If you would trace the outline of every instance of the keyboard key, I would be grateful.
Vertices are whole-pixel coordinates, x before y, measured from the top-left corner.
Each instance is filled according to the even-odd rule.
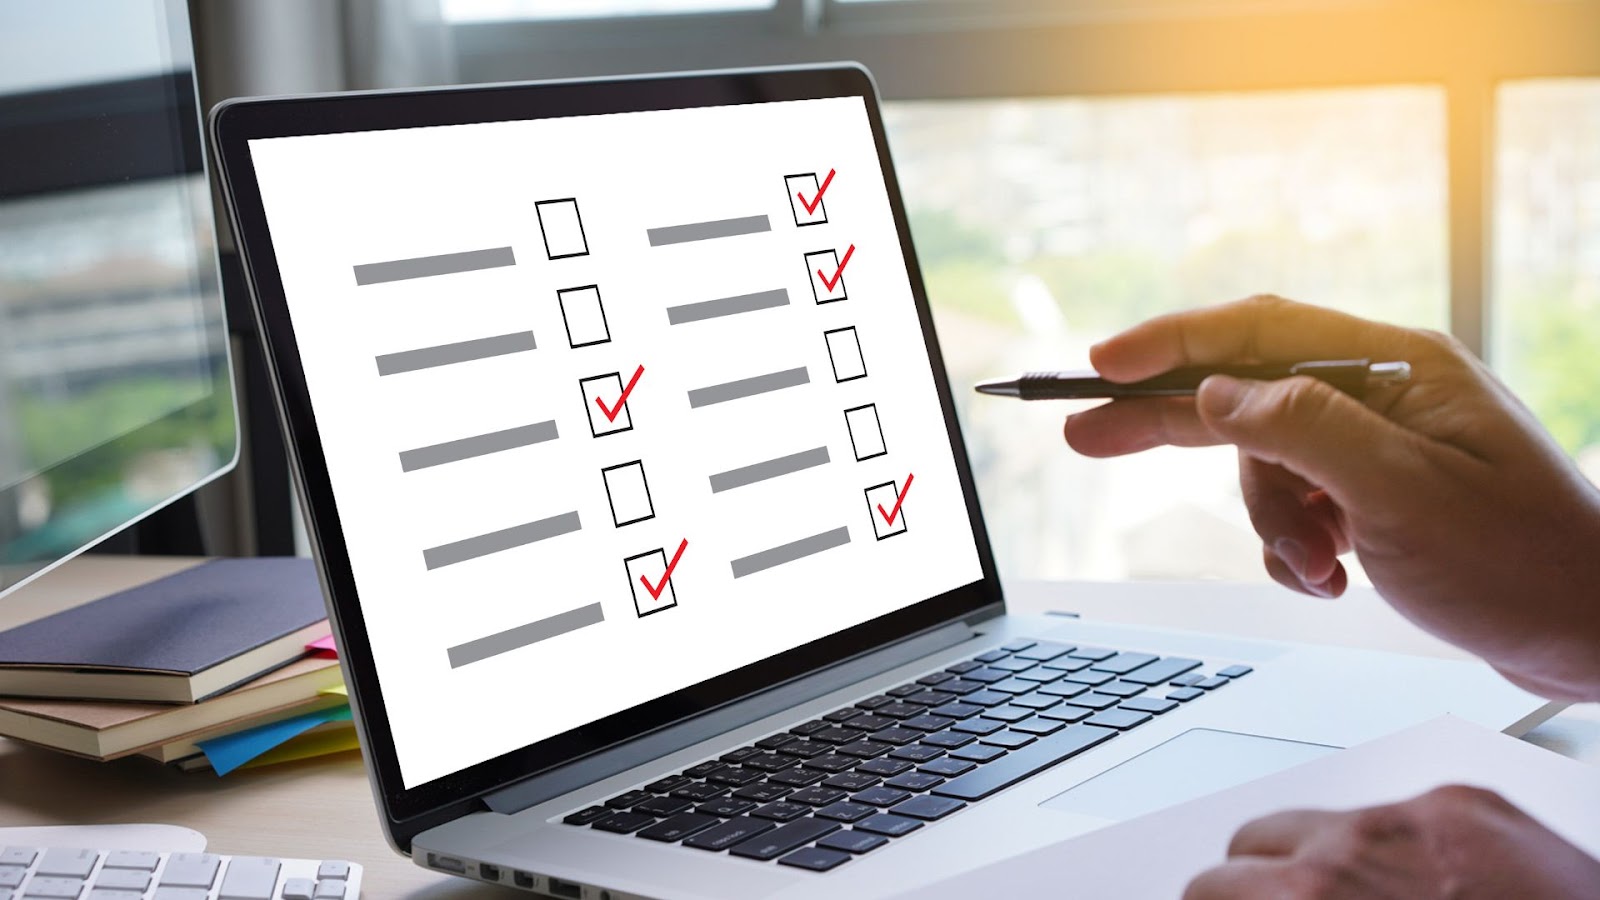
[[[106,869],[135,869],[147,872],[152,872],[158,867],[160,859],[158,853],[145,851],[116,850],[109,853],[103,866]]]
[[[1153,654],[1130,652],[1122,652],[1104,660],[1097,661],[1092,669],[1120,675],[1157,661],[1159,657]]]
[[[219,894],[219,900],[271,900],[281,867],[279,859],[235,856],[228,863]]]
[[[315,889],[315,883],[312,879],[304,878],[290,878],[285,880],[282,890],[282,900],[313,900]]]
[[[780,747],[784,744],[791,742],[797,739],[795,736],[787,733],[779,733],[761,739],[755,742],[754,746],[767,750],[774,750]]]
[[[1008,651],[998,649],[985,652],[974,657],[973,660],[981,663],[989,663],[1007,658],[1010,655]]]
[[[963,661],[946,667],[945,671],[959,675],[964,675],[966,673],[982,667],[982,663],[975,661]]]
[[[1200,660],[1178,657],[1168,657],[1124,674],[1123,680],[1148,686],[1160,684],[1200,666]]]
[[[738,817],[703,831],[684,840],[683,846],[714,851],[720,851],[776,828],[775,824],[769,821],[744,817]]]
[[[729,798],[724,798],[711,801],[696,808],[696,812],[704,815],[727,818],[743,814],[758,805],[752,801]]]
[[[801,736],[811,736],[816,732],[832,726],[828,723],[819,719],[809,721],[791,729],[791,733]]]
[[[888,755],[895,759],[921,763],[942,756],[946,750],[941,748],[924,744],[920,744],[897,748]]]
[[[949,753],[949,757],[981,763],[986,763],[1005,754],[1005,750],[1000,747],[978,744],[954,750]]]
[[[592,806],[568,815],[562,820],[566,824],[580,826],[586,826],[609,814],[611,810],[602,806]]]
[[[1065,672],[1074,672],[1089,668],[1092,664],[1091,660],[1063,657],[1042,664],[1041,668]]]
[[[917,741],[923,736],[926,729],[922,730],[908,727],[893,727],[874,732],[871,737],[871,741],[889,744],[893,746],[902,746]]]
[[[1206,693],[1198,688],[1190,687],[1181,687],[1174,689],[1167,693],[1166,697],[1172,700],[1176,700],[1182,702],[1187,702],[1202,696]]]
[[[644,789],[659,794],[668,794],[674,790],[692,782],[689,778],[679,775],[670,775],[646,785]]]
[[[744,761],[743,766],[746,769],[769,773],[776,772],[798,765],[801,761],[798,757],[769,752],[750,757]]]
[[[29,882],[26,897],[31,898],[49,898],[49,900],[71,900],[78,897],[85,883],[79,878],[44,876],[36,873]]]
[[[884,695],[876,695],[856,703],[857,708],[870,711],[878,708],[889,703],[894,702],[895,698]]]
[[[1028,660],[1016,659],[1006,659],[990,663],[990,668],[992,668],[1013,673],[1022,672],[1033,668],[1037,666],[1036,662]]]
[[[912,768],[913,764],[902,760],[889,758],[880,758],[865,762],[856,767],[856,771],[884,777],[891,777]]]
[[[1193,686],[1208,691],[1216,689],[1231,683],[1230,679],[1214,676],[1195,683]]]
[[[664,817],[674,815],[687,809],[694,804],[691,800],[673,797],[657,796],[636,805],[632,810],[658,817]]]
[[[1119,698],[1095,692],[1076,697],[1064,699],[1064,704],[1077,706],[1095,710],[1107,709],[1116,705]]]
[[[922,732],[929,732],[938,731],[948,727],[959,717],[947,717],[940,715],[925,714],[904,720],[900,725],[905,728],[915,729]]]
[[[610,833],[629,834],[655,822],[655,817],[642,813],[626,811],[615,812],[595,822],[592,827],[596,830]]]
[[[708,777],[707,781],[736,787],[746,785],[759,780],[763,777],[763,773],[753,770],[736,767],[726,767]]]
[[[822,818],[845,822],[854,822],[872,815],[876,812],[876,808],[867,805],[845,801],[841,801],[816,810],[814,815]]]
[[[701,782],[694,782],[672,792],[672,796],[685,798],[697,802],[706,801],[723,795],[728,792],[728,788],[718,785]]]
[[[802,804],[780,801],[767,804],[750,813],[751,817],[770,819],[781,822],[788,822],[809,814],[811,810],[810,806]]]
[[[314,900],[343,900],[346,888],[345,882],[341,880],[330,880],[318,881],[314,895]]]
[[[793,789],[782,785],[768,782],[763,782],[744,786],[734,791],[731,796],[740,799],[752,800],[763,803],[778,799],[791,793]]]
[[[7,847],[0,850],[0,866],[33,866],[33,858],[40,853],[31,847]]]
[[[1003,728],[1004,724],[998,721],[979,718],[959,722],[951,727],[952,731],[981,735],[990,734]]]
[[[1115,676],[1111,674],[1092,670],[1087,670],[1067,674],[1063,680],[1093,686],[1097,686],[1113,680]]]
[[[931,794],[969,801],[979,800],[1115,737],[1118,731],[1086,725],[1077,725],[1040,739],[1033,744],[932,789]]]
[[[836,751],[840,754],[866,759],[872,759],[883,755],[894,749],[894,745],[873,740],[860,740],[839,747]]]
[[[852,856],[846,852],[815,847],[807,847],[793,852],[779,860],[779,865],[787,865],[820,872],[828,871],[850,860]]]
[[[316,877],[320,879],[329,879],[348,880],[351,872],[350,863],[339,860],[328,860],[320,863],[318,869]]]
[[[917,683],[929,686],[937,685],[955,678],[955,674],[947,671],[933,673],[921,677],[917,679]]]
[[[683,775],[691,778],[702,779],[719,770],[725,767],[723,763],[713,760],[711,761],[706,761],[684,770]]]
[[[1064,675],[1061,671],[1040,667],[1028,671],[1017,673],[1016,678],[1038,684],[1049,683],[1059,679]]]
[[[175,853],[169,856],[160,881],[161,886],[210,888],[215,880],[220,862],[219,857],[211,854]]]
[[[1251,673],[1254,669],[1250,666],[1241,664],[1233,664],[1218,670],[1217,675],[1223,677],[1231,679],[1238,678]]]
[[[853,707],[843,708],[827,713],[822,716],[824,720],[835,724],[844,722],[860,714],[860,710]]]
[[[940,685],[941,692],[962,696],[983,689],[982,683],[961,678]]]
[[[1037,739],[1032,735],[1009,730],[980,738],[982,744],[1009,749],[1016,749],[1032,743]]]
[[[45,850],[43,858],[34,870],[34,876],[53,876],[85,880],[99,860],[99,853],[94,850],[53,848]]]
[[[1189,673],[1170,680],[1169,684],[1176,687],[1185,687],[1194,685],[1206,677],[1199,673]]]
[[[745,746],[726,753],[719,757],[720,761],[731,764],[741,763],[745,760],[761,754],[763,752],[761,748],[753,746]]]
[[[900,698],[919,692],[923,689],[923,686],[915,683],[909,683],[900,685],[885,691],[885,695],[893,697]]]
[[[151,900],[209,900],[210,890],[188,887],[158,887]]]
[[[1044,718],[1040,716],[1036,716],[1030,719],[1012,725],[1010,730],[1030,735],[1040,736],[1054,733],[1066,726],[1064,722]]]
[[[833,746],[825,743],[809,740],[800,740],[785,745],[782,749],[782,754],[807,759],[830,752]]]
[[[811,740],[825,742],[831,744],[845,744],[859,739],[865,736],[866,732],[857,729],[834,726],[817,732],[811,736]]]
[[[937,775],[947,778],[954,777],[964,774],[976,767],[976,763],[963,760],[946,758],[928,762],[918,767],[918,771]]]
[[[817,842],[818,847],[839,850],[855,854],[865,853],[887,843],[887,838],[877,835],[851,829],[839,831],[824,837]]]
[[[910,795],[906,791],[879,786],[858,793],[851,798],[853,802],[877,806],[890,806],[907,799]]]
[[[895,814],[930,821],[936,820],[965,807],[965,803],[959,800],[934,796],[919,796],[906,801],[894,807],[891,812]]]
[[[953,702],[931,709],[932,716],[958,720],[965,719],[977,714],[985,708],[975,704],[963,702]],[[915,721],[925,717],[917,717],[907,722]]]
[[[905,701],[899,701],[895,703],[883,706],[876,711],[879,715],[902,719],[908,718],[922,714],[927,711],[927,707],[921,704],[912,703]]]
[[[9,889],[19,887],[28,870],[21,866],[11,866],[0,866],[0,889]]]
[[[1064,704],[1039,713],[1040,718],[1070,723],[1079,722],[1091,715],[1093,710],[1083,707]]]
[[[855,823],[854,829],[895,837],[901,836],[922,827],[923,823],[919,820],[887,813],[881,813]]]
[[[928,735],[921,740],[923,744],[948,750],[960,747],[970,743],[975,739],[974,735],[952,730]]]
[[[1002,692],[990,690],[986,688],[963,697],[963,702],[988,707],[1008,703],[1012,695]]]
[[[898,720],[878,715],[865,713],[846,722],[845,727],[856,729],[865,732],[873,732],[898,725]]]
[[[804,790],[798,791],[786,798],[786,802],[805,804],[812,806],[821,806],[833,803],[845,797],[847,792],[835,788],[821,787],[811,787]]]
[[[1037,642],[1025,638],[1017,639],[1003,645],[1000,649],[1010,652],[1017,652],[1025,650],[1035,646]]]
[[[1087,725],[1093,725],[1124,730],[1136,727],[1152,719],[1151,714],[1121,709],[1110,709],[1095,714],[1085,721]]]
[[[1046,642],[1036,645],[1032,648],[1017,652],[1015,656],[1022,659],[1027,659],[1041,662],[1052,660],[1069,652],[1073,649],[1072,645]]]
[[[1042,686],[1037,690],[1037,694],[1061,698],[1077,696],[1091,689],[1089,685],[1062,680],[1051,684]]]
[[[1117,681],[1097,687],[1098,692],[1120,697],[1133,697],[1143,692],[1145,688],[1143,685],[1130,683],[1125,681]]]
[[[792,768],[775,774],[769,777],[768,782],[774,784],[778,784],[790,787],[803,787],[814,784],[825,777],[824,772],[800,768]]]
[[[759,860],[770,860],[811,842],[839,828],[838,823],[824,819],[804,818],[787,824],[749,839],[731,848],[732,855]]]
[[[885,781],[885,786],[916,792],[924,791],[944,781],[943,777],[931,774],[919,772],[908,772]]]
[[[641,790],[631,790],[605,801],[605,806],[614,809],[626,809],[653,797],[650,792]]]
[[[1008,723],[1021,721],[1030,717],[1034,714],[1033,710],[1011,705],[1006,705],[987,710],[981,714],[983,718],[991,719]]]
[[[1001,681],[1011,677],[1011,673],[1005,671],[986,667],[966,672],[962,677],[967,680],[974,681],[985,684],[990,684]]]
[[[826,786],[850,791],[857,791],[875,785],[882,779],[878,776],[860,772],[844,772],[829,777],[822,783]]]
[[[720,819],[713,815],[695,812],[677,815],[655,824],[638,832],[637,837],[664,842],[677,842],[719,824]]]
[[[1037,683],[1017,678],[1012,678],[990,685],[990,690],[999,691],[1010,694],[1024,694],[1034,690],[1038,687]]]
[[[1118,708],[1159,715],[1170,711],[1180,705],[1176,701],[1147,697],[1141,697],[1124,701]]]
[[[1070,656],[1074,658],[1089,660],[1093,662],[1103,661],[1117,655],[1117,651],[1102,648],[1086,647],[1080,647],[1070,652]]]
[[[905,702],[918,704],[931,707],[950,702],[956,699],[955,694],[939,690],[927,690],[905,697]]]
[[[1012,707],[1019,707],[1036,711],[1053,707],[1061,702],[1061,698],[1049,695],[1036,694],[1018,697],[1012,701]]]

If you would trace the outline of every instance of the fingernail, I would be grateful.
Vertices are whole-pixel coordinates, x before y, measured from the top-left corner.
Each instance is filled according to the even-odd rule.
[[[1199,400],[1205,412],[1216,417],[1224,416],[1232,412],[1240,405],[1250,388],[1244,381],[1224,375],[1210,375],[1204,382],[1200,393]]]
[[[1295,574],[1303,579],[1307,563],[1307,551],[1301,543],[1291,538],[1280,538],[1273,543],[1273,551]]]

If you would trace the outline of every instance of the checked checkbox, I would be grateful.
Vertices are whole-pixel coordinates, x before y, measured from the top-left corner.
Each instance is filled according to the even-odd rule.
[[[617,372],[581,379],[579,384],[592,434],[595,438],[632,430],[631,412],[626,404],[642,372],[642,365],[628,385],[624,386],[621,373]]]
[[[805,253],[804,259],[815,302],[819,305],[848,299],[843,277],[844,267],[837,251],[832,249]],[[848,261],[850,252],[854,249],[853,244],[844,259]]]
[[[624,562],[637,615],[641,618],[677,606],[677,601],[673,576],[687,543],[686,539],[680,545],[670,563],[663,547],[629,557]]]
[[[899,489],[897,482],[892,481],[865,488],[865,494],[868,510],[876,539],[880,541],[906,532],[907,526],[906,514],[901,505],[904,495]],[[906,486],[908,491],[911,483],[908,477]]]
[[[800,227],[827,223],[828,219],[823,200],[823,196],[831,184],[835,173],[830,169],[825,178],[819,181],[818,174],[814,172],[786,176],[784,180],[786,190],[796,226]]]

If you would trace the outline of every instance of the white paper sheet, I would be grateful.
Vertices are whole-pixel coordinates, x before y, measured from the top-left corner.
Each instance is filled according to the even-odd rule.
[[[1494,790],[1588,853],[1600,857],[1600,770],[1482,727],[1447,716],[1294,768],[1137,819],[1130,820],[935,884],[919,885],[899,896],[921,900],[945,898],[1059,896],[1068,884],[1074,897],[1178,898],[1191,878],[1223,860],[1230,837],[1244,822],[1286,808],[1349,809],[1399,801],[1444,784],[1468,784]]]

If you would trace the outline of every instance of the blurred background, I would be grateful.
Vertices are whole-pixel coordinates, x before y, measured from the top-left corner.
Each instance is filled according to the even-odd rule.
[[[1076,458],[1059,440],[1064,406],[979,401],[969,384],[1027,368],[1084,367],[1090,344],[1150,315],[1269,291],[1385,320],[1453,332],[1505,377],[1591,477],[1600,480],[1600,3],[1593,0],[407,0],[207,0],[195,3],[201,89],[208,103],[234,95],[562,77],[856,59],[874,71],[885,98],[891,145],[1003,574],[1028,578],[1262,580],[1260,549],[1239,501],[1231,450],[1159,451],[1121,461]],[[250,550],[280,551],[293,526],[279,460],[262,453],[239,477],[255,479],[253,524],[229,531]]]

